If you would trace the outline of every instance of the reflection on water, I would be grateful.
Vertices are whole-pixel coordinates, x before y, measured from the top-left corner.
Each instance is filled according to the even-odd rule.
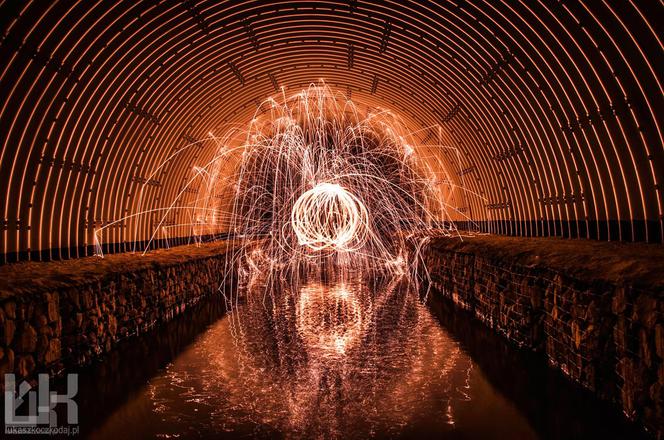
[[[492,386],[455,339],[442,328],[406,282],[397,280],[367,282],[358,276],[343,280],[308,280],[299,285],[253,285],[244,296],[245,301],[212,326],[109,417],[94,434],[97,438],[117,438],[128,433],[166,438],[196,436],[318,438],[352,438],[444,435],[449,438],[537,438],[526,419]]]

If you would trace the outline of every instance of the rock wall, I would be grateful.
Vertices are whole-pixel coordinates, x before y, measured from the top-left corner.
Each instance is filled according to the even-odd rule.
[[[624,249],[612,245],[591,243],[586,255],[571,241],[560,241],[561,250],[549,245],[556,242],[502,237],[502,238],[465,240],[433,240],[424,253],[435,293],[470,311],[487,325],[520,347],[542,353],[552,365],[576,382],[618,405],[628,417],[638,421],[660,437],[664,435],[664,307],[660,269],[662,248],[635,248],[639,260],[632,264]],[[34,378],[37,373],[46,372],[54,375],[87,363],[110,350],[121,340],[142,332],[158,323],[171,319],[205,296],[217,294],[229,269],[225,245],[216,244],[198,247],[186,246],[151,253],[143,257],[132,254],[113,255],[101,260],[93,257],[62,262],[14,264],[0,267],[0,374],[13,372],[21,377]],[[619,263],[625,267],[620,272],[614,266]],[[601,265],[613,260],[611,267]]]
[[[443,239],[435,242],[425,251],[426,264],[432,277],[433,294],[440,294],[460,307],[472,311],[477,318],[518,346],[544,354],[550,364],[584,387],[619,406],[628,418],[639,422],[658,437],[664,436],[664,330],[662,292],[659,288],[636,288],[628,282],[602,280],[602,276],[581,279],[547,267],[547,261],[537,257],[537,264],[523,264],[523,255],[513,258],[503,253],[497,257],[490,246],[483,247],[481,241],[470,246],[459,246]]]
[[[14,373],[23,378],[33,379],[39,373],[58,374],[73,367],[84,365],[102,354],[111,350],[118,341],[140,333],[160,322],[167,321],[208,295],[217,294],[225,274],[229,272],[224,247],[214,245],[201,248],[180,247],[170,253],[160,251],[142,257],[132,254],[116,255],[100,261],[94,257],[74,261],[53,263],[23,263],[2,268],[3,283],[0,287],[0,374]]]

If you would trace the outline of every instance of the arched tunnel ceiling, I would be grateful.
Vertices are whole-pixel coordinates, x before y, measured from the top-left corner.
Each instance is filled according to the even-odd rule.
[[[371,1],[115,1],[32,1],[0,1],[2,24],[0,91],[1,174],[3,219],[2,250],[5,260],[72,257],[90,254],[94,230],[132,213],[140,188],[148,187],[151,207],[165,206],[175,197],[195,164],[214,153],[214,143],[204,142],[169,164],[159,176],[146,182],[146,176],[176,150],[234,123],[247,123],[261,100],[282,91],[293,93],[319,80],[367,104],[390,108],[419,127],[422,144],[445,143],[454,154],[450,172],[478,197],[466,197],[456,207],[488,232],[534,236],[557,235],[597,239],[661,241],[664,164],[662,128],[664,52],[661,39],[664,8],[661,1],[518,1],[466,0],[431,2]],[[147,229],[136,234],[123,221],[112,226],[108,239],[119,250],[129,241],[144,239]]]

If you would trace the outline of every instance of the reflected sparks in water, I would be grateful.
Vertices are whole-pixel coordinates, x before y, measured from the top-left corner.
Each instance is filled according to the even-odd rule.
[[[356,291],[344,283],[327,286],[320,283],[310,283],[300,288],[296,310],[296,325],[298,336],[302,338],[305,350],[312,355],[314,359],[323,355],[336,355],[340,357],[345,357],[346,351],[356,345],[362,333],[363,325],[366,321],[365,315],[369,310],[363,309],[361,300],[356,295]]]
[[[241,295],[247,300],[213,326],[159,375],[153,378],[141,400],[145,412],[138,418],[135,411],[117,412],[97,435],[104,437],[116,436],[119,425],[127,427],[136,419],[143,423],[151,418],[159,419],[152,434],[166,437],[177,435],[186,437],[216,435],[300,438],[356,438],[398,436],[413,430],[431,433],[453,432],[458,421],[458,413],[468,412],[473,371],[472,361],[437,323],[404,278],[370,283],[358,276],[343,280],[309,280],[298,286],[264,287],[266,294]]]
[[[139,419],[141,423],[153,418],[159,421],[149,433],[160,436],[182,435],[186,437],[215,435],[302,438],[359,438],[427,434],[458,433],[457,424],[465,425],[464,436],[483,432],[476,413],[488,404],[496,403],[490,410],[511,420],[512,428],[524,438],[533,436],[526,422],[486,384],[483,377],[475,373],[472,361],[439,325],[404,278],[367,282],[358,276],[340,280],[307,279],[300,285],[279,284],[268,287],[254,282],[251,294],[242,295],[246,300],[206,332],[159,375],[153,378],[139,400],[144,412],[139,418],[135,409],[116,413],[97,435],[110,438],[126,427],[127,420]],[[485,404],[470,403],[479,395]]]
[[[206,379],[223,387],[208,395],[212,399],[222,395],[234,414],[224,413],[225,422],[240,424],[252,423],[293,437],[362,437],[377,433],[397,433],[427,406],[426,413],[438,412],[438,423],[454,424],[453,400],[465,400],[470,360],[461,358],[459,348],[450,339],[444,337],[426,309],[404,281],[394,280],[370,287],[358,277],[342,281],[308,281],[300,286],[273,288],[265,295],[247,295],[248,300],[228,317],[228,326],[219,327],[220,334],[208,335],[210,346],[217,344],[231,332],[233,344],[226,344],[220,351],[204,350],[215,371],[210,371]],[[431,387],[433,381],[450,381],[453,375],[456,384],[437,389]]]

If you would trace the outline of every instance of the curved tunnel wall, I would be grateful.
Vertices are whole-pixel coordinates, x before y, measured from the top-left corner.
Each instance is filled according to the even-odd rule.
[[[2,260],[67,258],[92,254],[93,231],[136,211],[139,191],[151,208],[168,207],[190,176],[193,165],[206,162],[215,153],[214,141],[200,141],[179,155],[150,180],[146,177],[175,151],[235,124],[247,123],[264,97],[296,91],[323,78],[327,84],[369,105],[391,108],[415,124],[422,144],[445,144],[440,152],[455,180],[477,195],[454,199],[455,208],[487,232],[528,236],[558,236],[631,241],[661,242],[663,234],[662,184],[664,173],[662,73],[664,56],[661,2],[611,1],[443,1],[439,2],[355,1],[181,1],[35,1],[0,1],[2,26],[0,82],[0,207],[3,213]],[[129,243],[150,237],[155,219],[147,218],[134,225],[122,220],[108,229],[109,251],[124,251]]]

